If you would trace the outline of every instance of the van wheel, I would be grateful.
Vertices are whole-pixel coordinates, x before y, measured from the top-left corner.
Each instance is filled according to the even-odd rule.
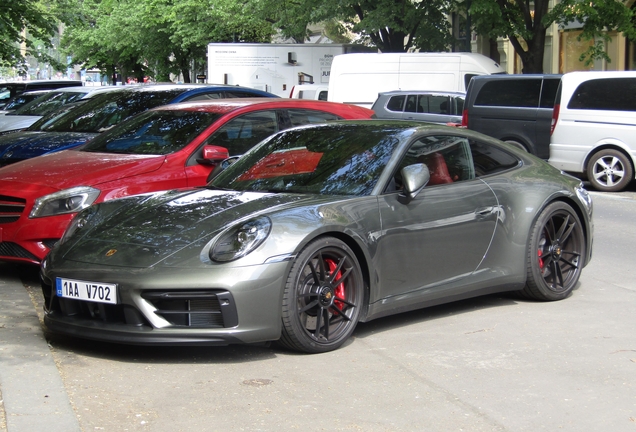
[[[528,149],[521,143],[517,141],[513,140],[506,140],[505,142],[513,145],[519,149],[524,151],[528,153]]]
[[[622,152],[611,149],[604,149],[593,154],[587,167],[587,175],[590,182],[593,187],[600,191],[614,192],[623,190],[631,181],[633,177],[633,169],[630,160]]]

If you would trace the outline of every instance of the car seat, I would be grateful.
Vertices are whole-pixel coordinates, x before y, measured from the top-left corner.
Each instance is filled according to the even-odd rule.
[[[422,161],[428,166],[429,171],[430,175],[430,179],[428,185],[435,185],[448,183],[452,183],[453,181],[451,177],[445,160],[443,154],[436,152],[431,154],[424,157]]]

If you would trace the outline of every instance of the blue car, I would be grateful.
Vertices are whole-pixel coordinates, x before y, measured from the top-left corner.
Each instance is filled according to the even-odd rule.
[[[77,147],[128,118],[147,110],[158,106],[182,102],[232,98],[257,97],[279,97],[273,94],[254,89],[227,85],[149,85],[124,87],[94,97],[76,106],[70,104],[63,109],[41,119],[23,131],[0,135],[0,167],[41,155]]]

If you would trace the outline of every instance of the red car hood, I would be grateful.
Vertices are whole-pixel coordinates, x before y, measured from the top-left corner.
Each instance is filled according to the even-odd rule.
[[[94,186],[99,184],[154,171],[160,168],[164,162],[166,156],[148,155],[129,155],[85,152],[74,150],[68,150],[37,157],[7,166],[0,169],[0,182],[20,183],[40,186],[56,190],[62,190],[76,186]]]

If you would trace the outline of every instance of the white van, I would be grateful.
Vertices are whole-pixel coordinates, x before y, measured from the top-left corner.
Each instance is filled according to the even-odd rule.
[[[465,92],[471,78],[476,75],[497,74],[505,73],[502,67],[493,60],[480,53],[357,53],[338,55],[334,57],[330,73],[328,99],[330,101],[354,104],[370,108],[381,92],[400,90],[429,90],[459,92]]]
[[[634,168],[636,161],[636,71],[611,71],[593,72],[568,72],[562,76],[555,102],[551,130],[549,163],[564,171],[586,176],[595,189],[610,192],[623,190],[634,178]]]
[[[328,97],[328,84],[300,84],[293,87],[290,93],[290,98],[301,99],[320,100],[327,101]]]

